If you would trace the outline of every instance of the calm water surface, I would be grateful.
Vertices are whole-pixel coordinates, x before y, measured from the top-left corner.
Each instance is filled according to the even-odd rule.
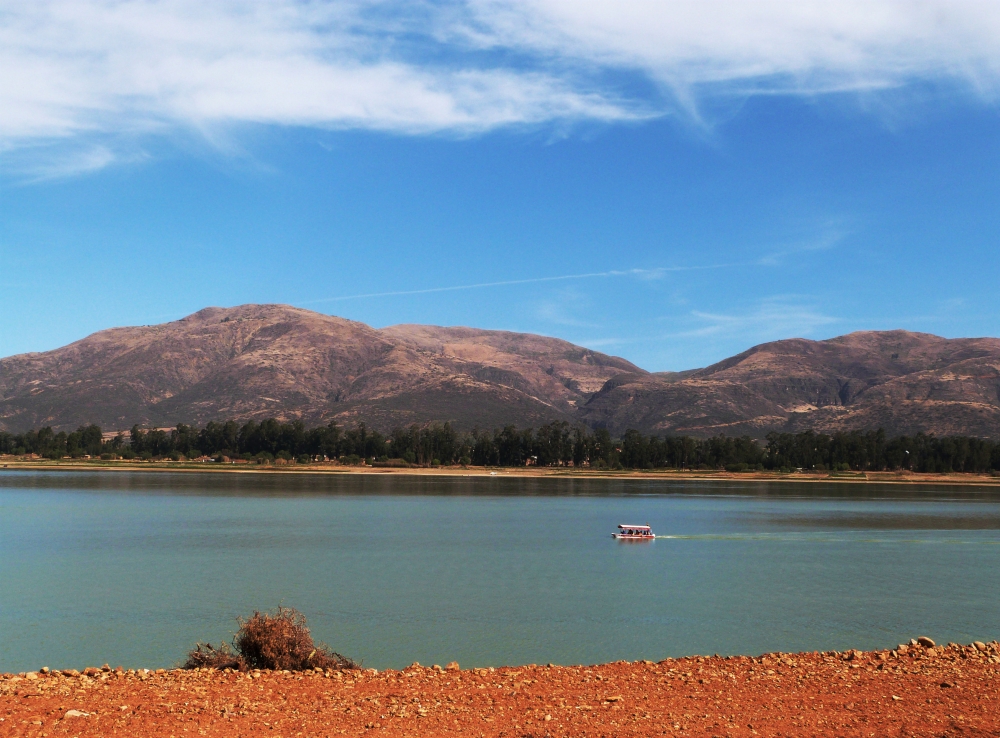
[[[305,612],[317,638],[375,668],[457,660],[465,666],[528,663],[584,663],[690,654],[885,647],[919,634],[963,642],[1000,638],[1000,495],[988,489],[667,481],[133,473],[5,471],[0,472],[0,671],[101,664],[154,667],[174,665],[194,642],[231,637],[235,616],[285,603]],[[650,523],[661,540],[621,544],[609,536],[619,522]]]

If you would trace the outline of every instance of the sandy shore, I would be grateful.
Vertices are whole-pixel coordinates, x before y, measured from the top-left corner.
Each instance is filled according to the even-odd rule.
[[[348,466],[331,463],[278,466],[205,462],[139,462],[135,461],[63,460],[59,461],[23,460],[0,457],[0,471],[32,470],[163,471],[202,473],[206,472],[244,474],[410,475],[421,476],[613,479],[676,480],[713,480],[749,482],[814,482],[858,484],[870,483],[893,484],[922,484],[1000,487],[1000,476],[958,473],[945,474],[904,472],[795,472],[791,473],[767,472],[732,473],[714,470],[632,470],[614,471],[566,467],[433,467],[390,467]]]
[[[898,649],[870,652],[770,654],[759,657],[698,657],[590,666],[530,666],[464,670],[414,665],[403,670],[306,673],[267,672],[251,674],[211,671],[122,672],[110,669],[0,676],[0,735],[155,736],[327,736],[331,735],[606,736],[686,735],[765,736],[995,736],[1000,734],[1000,645],[995,643],[931,648],[908,645]]]

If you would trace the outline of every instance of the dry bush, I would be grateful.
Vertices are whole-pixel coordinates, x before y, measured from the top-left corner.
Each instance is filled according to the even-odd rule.
[[[296,671],[319,668],[324,669],[349,669],[358,668],[354,661],[330,650],[325,644],[315,644],[302,614],[293,608],[279,607],[274,613],[257,611],[248,619],[238,618],[239,629],[233,641],[234,651],[226,643],[220,648],[199,645],[189,653],[185,668],[209,667],[222,668],[283,670]]]
[[[195,649],[189,652],[187,659],[183,666],[185,669],[206,668],[224,669],[229,668],[241,671],[245,671],[247,667],[244,659],[230,648],[229,644],[224,643],[219,647],[214,647],[211,643],[205,644],[197,643]]]

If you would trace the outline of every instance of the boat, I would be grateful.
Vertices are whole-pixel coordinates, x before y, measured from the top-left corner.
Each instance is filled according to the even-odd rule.
[[[618,524],[619,533],[611,534],[613,538],[624,540],[645,540],[656,539],[649,525]]]

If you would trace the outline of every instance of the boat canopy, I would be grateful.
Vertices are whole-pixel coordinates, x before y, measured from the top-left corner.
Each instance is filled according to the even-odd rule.
[[[650,526],[646,525],[633,525],[621,524],[617,527],[621,529],[646,530],[650,530]]]

